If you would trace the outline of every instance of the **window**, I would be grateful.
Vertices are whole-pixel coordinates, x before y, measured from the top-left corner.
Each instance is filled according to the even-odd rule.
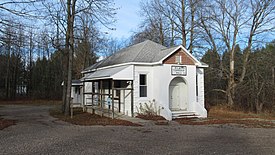
[[[75,90],[74,88],[75,92],[75,94],[80,94],[80,87],[79,86],[75,86]]]
[[[176,61],[175,59],[176,63],[181,64],[181,58],[182,60],[181,56],[176,56]]]
[[[147,97],[147,81],[146,74],[140,74],[139,78],[140,90],[140,97]]]

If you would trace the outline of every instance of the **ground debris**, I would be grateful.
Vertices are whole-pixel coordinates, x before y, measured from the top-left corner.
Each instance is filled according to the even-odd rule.
[[[0,118],[0,130],[4,130],[3,129],[16,124],[16,121],[14,120],[12,120]]]
[[[68,122],[72,124],[79,125],[87,126],[94,125],[101,125],[105,126],[108,125],[112,125],[131,126],[141,126],[140,124],[132,123],[133,122],[118,119],[114,119],[107,117],[89,113],[81,111],[80,109],[75,111],[74,110],[74,115],[72,119],[70,116],[64,116],[64,114],[59,110],[55,109],[51,109],[50,111],[50,115],[63,121]]]

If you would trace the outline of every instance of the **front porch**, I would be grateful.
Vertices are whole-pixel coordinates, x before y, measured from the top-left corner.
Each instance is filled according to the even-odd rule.
[[[134,100],[133,93],[133,80],[117,80],[110,78],[108,79],[84,79],[83,82],[83,104],[85,108],[88,112],[95,113],[96,113],[102,116],[108,116],[114,118],[123,115],[129,115],[133,117],[134,115],[134,107],[133,102],[134,104],[133,98]]]

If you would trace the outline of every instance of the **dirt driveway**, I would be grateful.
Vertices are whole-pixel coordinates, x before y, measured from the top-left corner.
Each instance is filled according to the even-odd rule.
[[[30,106],[14,105],[4,106],[0,105],[0,113],[1,117],[17,120],[17,124],[0,131],[0,154],[91,154],[126,154],[173,154],[233,154],[274,154],[275,150],[275,129],[249,128],[243,128],[225,125],[215,126],[198,126],[180,125],[160,126],[154,125],[150,126],[138,127],[108,126],[81,126],[73,125],[59,121],[48,115],[49,106]]]

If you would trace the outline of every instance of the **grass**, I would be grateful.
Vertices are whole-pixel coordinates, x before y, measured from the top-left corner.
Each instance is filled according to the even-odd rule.
[[[207,119],[193,119],[189,118],[177,119],[175,120],[181,124],[196,125],[212,125],[219,124],[217,125],[226,124],[235,124],[243,127],[256,128],[275,128],[275,117],[271,114],[266,113],[260,114],[248,113],[240,111],[233,110],[227,107],[223,106],[215,106],[217,107],[212,107]]]
[[[3,129],[16,124],[16,121],[15,120],[11,120],[0,118],[0,130],[4,130]]]
[[[235,110],[226,106],[214,106],[216,107],[212,107],[210,112],[209,113],[208,117],[211,118],[216,118],[225,119],[223,118],[230,119],[244,119],[248,118],[253,119],[253,118],[257,119],[274,120],[275,120],[275,115],[267,112],[258,114],[250,112],[246,112]]]
[[[141,126],[141,125],[133,123],[132,122],[118,119],[114,119],[107,117],[102,116],[102,117],[98,115],[85,112],[82,111],[82,108],[76,109],[74,110],[74,114],[72,119],[70,116],[66,116],[62,113],[60,109],[54,108],[50,110],[50,115],[61,120],[72,124],[79,125],[87,126],[98,125],[106,126],[107,125],[111,125],[130,126]]]

